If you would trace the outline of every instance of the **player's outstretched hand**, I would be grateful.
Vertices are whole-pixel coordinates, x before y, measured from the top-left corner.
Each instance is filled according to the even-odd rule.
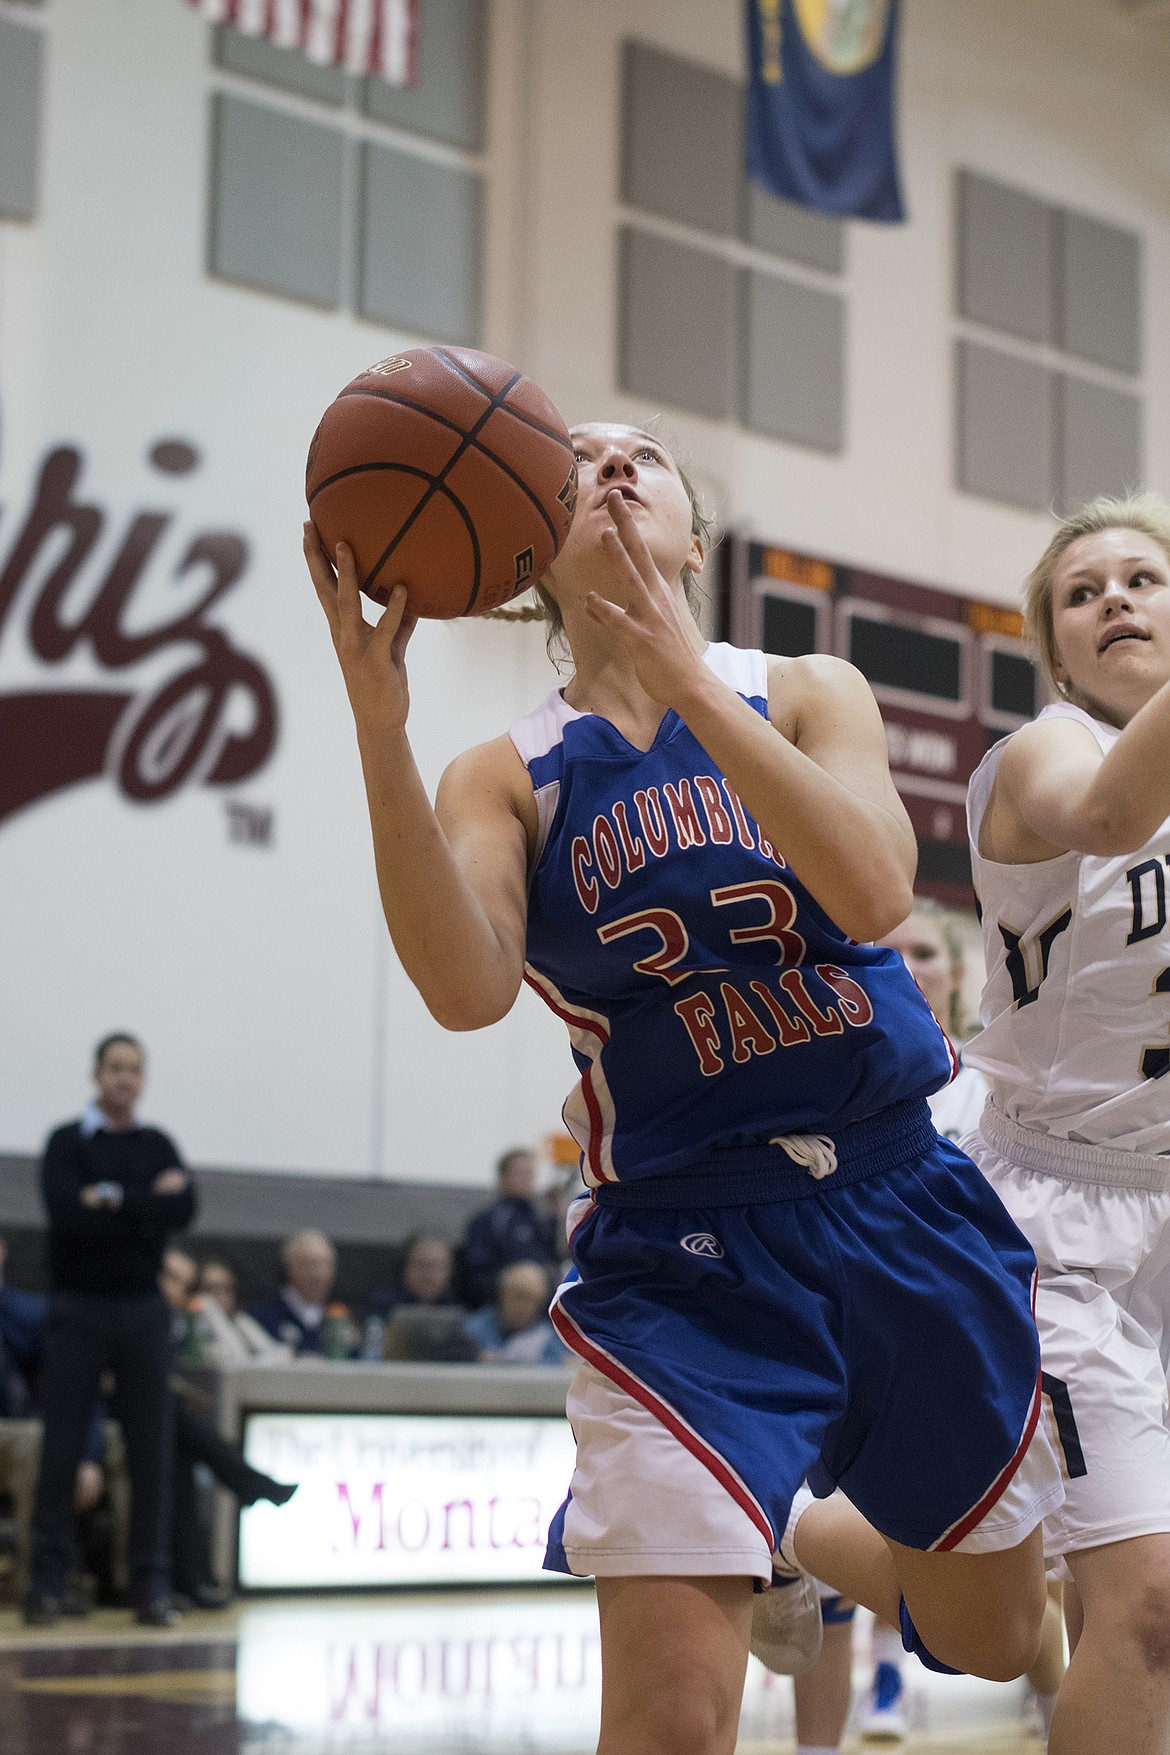
[[[407,645],[419,618],[409,609],[406,588],[399,583],[391,592],[386,608],[376,625],[365,622],[352,549],[339,542],[336,572],[311,521],[304,523],[304,552],[312,580],[328,621],[352,709],[359,726],[386,733],[405,727],[409,709],[409,693],[405,657]]]
[[[613,568],[624,608],[596,592],[590,592],[586,606],[593,619],[610,630],[628,651],[644,689],[665,707],[681,709],[689,688],[704,671],[695,642],[693,621],[659,571],[621,492],[613,489],[607,497],[607,508],[614,526],[603,534],[602,541]]]

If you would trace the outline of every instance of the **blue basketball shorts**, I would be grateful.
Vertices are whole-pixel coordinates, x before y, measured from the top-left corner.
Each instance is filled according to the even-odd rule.
[[[1018,1544],[1064,1497],[1060,1468],[1040,1415],[1039,1348],[1032,1307],[1035,1261],[1030,1247],[972,1162],[934,1132],[925,1103],[906,1103],[842,1130],[833,1139],[836,1169],[815,1175],[795,1163],[782,1144],[719,1152],[693,1173],[605,1187],[580,1201],[573,1236],[574,1266],[553,1300],[552,1322],[580,1363],[567,1400],[578,1449],[570,1493],[551,1526],[545,1566],[580,1575],[749,1575],[767,1581],[794,1495],[805,1478],[820,1497],[840,1488],[882,1535],[920,1550],[990,1551]]]

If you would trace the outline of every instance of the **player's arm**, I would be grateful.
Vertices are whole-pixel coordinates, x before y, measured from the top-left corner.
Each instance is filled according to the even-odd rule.
[[[793,661],[769,661],[769,707],[771,722],[781,735],[787,787],[793,794],[798,819],[786,836],[786,853],[802,881],[835,921],[860,940],[881,938],[911,912],[918,848],[911,823],[889,772],[887,740],[879,709],[867,681],[853,665],[829,655],[810,655]]]
[[[399,587],[377,625],[364,622],[351,553],[339,546],[337,577],[309,526],[304,547],[315,586],[327,616],[353,710],[368,802],[380,896],[390,935],[404,968],[437,1021],[449,1029],[469,1030],[503,1018],[516,997],[524,968],[528,849],[535,832],[535,804],[526,772],[509,740],[500,738],[457,759],[444,776],[433,809],[418,771],[406,732],[409,699],[405,663],[406,647],[415,623]]]
[[[718,765],[758,823],[820,905],[844,932],[862,941],[883,936],[910,913],[917,853],[913,833],[889,776],[884,732],[874,699],[859,672],[838,660],[817,658],[777,662],[771,724],[713,673],[697,653],[686,613],[660,574],[620,495],[610,495],[608,506],[616,528],[602,540],[620,581],[624,607],[592,592],[589,613],[626,646],[641,682],[653,698],[676,710]]]
[[[450,1030],[472,1030],[498,1021],[512,1007],[523,975],[526,927],[528,834],[517,806],[513,763],[527,782],[517,754],[503,738],[458,757],[444,775],[432,810],[404,735],[394,746],[362,751],[379,887],[387,925],[402,965],[437,1021]]]
[[[816,657],[792,661],[771,683],[768,721],[704,666],[677,709],[802,883],[840,929],[861,942],[879,938],[899,924],[912,909],[916,853],[913,831],[889,776],[884,731],[874,699],[859,672],[838,659]]]
[[[1071,851],[1109,857],[1132,852],[1144,844],[1170,815],[1170,683],[1140,709],[1105,756],[1088,727],[1067,718],[1044,719],[1023,728],[1009,739],[1002,757],[980,835],[980,852],[1003,863],[1033,863]]]

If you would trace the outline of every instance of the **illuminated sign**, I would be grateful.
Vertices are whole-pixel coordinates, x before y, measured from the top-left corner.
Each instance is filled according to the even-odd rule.
[[[541,1570],[548,1525],[566,1494],[575,1458],[570,1425],[561,1417],[540,1416],[263,1413],[247,1417],[244,1446],[247,1462],[278,1479],[298,1483],[298,1492],[285,1507],[258,1504],[240,1512],[239,1583],[252,1588],[486,1583],[553,1579]]]

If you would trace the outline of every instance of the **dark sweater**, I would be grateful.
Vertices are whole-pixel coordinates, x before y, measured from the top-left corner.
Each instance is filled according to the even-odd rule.
[[[471,1294],[477,1304],[489,1303],[494,1297],[499,1274],[504,1268],[520,1261],[534,1261],[551,1269],[557,1262],[555,1219],[539,1210],[532,1200],[518,1196],[501,1196],[489,1206],[473,1216],[467,1227],[463,1247],[464,1265]]]
[[[179,1193],[156,1194],[150,1184],[165,1170],[184,1167],[177,1149],[167,1135],[152,1127],[134,1127],[124,1131],[103,1130],[83,1139],[78,1121],[57,1129],[49,1139],[42,1163],[42,1192],[49,1219],[48,1264],[53,1289],[110,1297],[140,1297],[156,1292],[162,1253],[169,1235],[191,1223],[197,1203],[191,1182]],[[121,1205],[93,1207],[82,1204],[81,1189],[99,1183],[116,1183],[123,1191]]]
[[[321,1354],[323,1323],[310,1327],[285,1299],[281,1290],[266,1299],[252,1303],[247,1308],[247,1313],[275,1339],[291,1347],[297,1356]]]

